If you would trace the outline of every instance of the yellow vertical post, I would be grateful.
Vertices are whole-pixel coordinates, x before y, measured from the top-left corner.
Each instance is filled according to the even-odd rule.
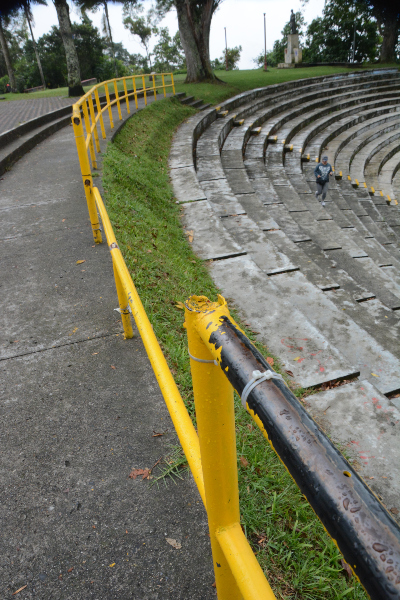
[[[153,83],[154,98],[155,100],[157,99],[156,82],[156,76],[154,75],[152,75]]]
[[[120,103],[118,90],[117,85],[117,83],[115,79],[113,81],[114,86],[114,90],[116,99],[117,106],[119,118],[119,120],[122,120],[122,117]]]
[[[116,267],[114,260],[113,261],[113,266],[115,281],[119,303],[121,317],[124,330],[125,338],[130,340],[134,336],[133,332],[130,312],[128,298],[123,286],[121,280],[118,270]],[[113,254],[111,246],[111,255]]]
[[[130,108],[128,94],[126,82],[126,79],[123,79],[123,84],[125,96],[126,105],[127,109],[127,113],[130,114]]]
[[[101,111],[101,106],[98,91],[97,87],[94,92],[97,110],[99,117],[100,125],[103,139],[107,138],[106,137],[102,112]]]
[[[145,105],[147,105],[147,101],[146,88],[145,78],[146,77],[142,76],[142,82],[144,95]]]
[[[175,89],[174,82],[173,73],[171,73],[171,80],[173,92],[173,95],[175,95]]]
[[[164,97],[166,97],[165,81],[164,74],[163,72],[162,75],[162,84]]]
[[[91,174],[89,161],[86,148],[85,136],[81,117],[79,104],[73,106],[73,116],[72,120],[80,165],[86,199],[95,243],[101,243],[102,239],[98,215],[93,192],[93,184]]]
[[[217,303],[203,302],[204,298],[193,296],[186,303],[185,319],[191,360],[191,367],[197,422],[204,481],[208,519],[218,600],[241,600],[242,596],[217,539],[217,530],[240,522],[236,447],[233,389],[220,367],[215,365],[211,354],[202,340],[196,326],[202,320],[207,318],[207,313],[222,308]]]
[[[92,124],[93,132],[93,133],[95,141],[96,151],[100,153],[100,147],[98,134],[96,120],[94,109],[93,101],[91,95],[88,97],[90,116]]]
[[[110,103],[110,97],[107,83],[105,83],[105,88],[106,98],[108,109],[109,116],[110,122],[110,128],[113,129],[114,127],[113,119],[112,110]]]
[[[138,108],[137,89],[136,86],[136,77],[134,77],[132,78],[134,94],[135,106],[137,110]]]
[[[82,104],[82,108],[85,124],[86,132],[89,139],[86,139],[86,146],[88,147],[90,154],[93,168],[97,168],[97,164],[92,135],[90,122],[87,105],[86,100],[84,100]]]

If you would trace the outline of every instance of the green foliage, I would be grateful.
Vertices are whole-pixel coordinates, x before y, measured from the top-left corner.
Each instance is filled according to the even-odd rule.
[[[8,75],[4,75],[3,77],[0,77],[0,93],[2,94],[6,93],[7,88],[6,87],[8,83],[9,85],[9,79]]]
[[[381,41],[378,30],[378,25],[372,14],[372,11],[364,1],[351,2],[340,0],[328,0],[323,11],[323,16],[313,20],[307,30],[305,45],[302,59],[307,62],[344,62],[351,61],[355,26],[356,32],[355,61],[360,62],[377,60],[379,55],[379,45]]]
[[[159,20],[159,15],[153,7],[148,10],[144,15],[142,14],[144,10],[142,6],[134,4],[133,5],[126,2],[123,11],[124,16],[123,23],[125,28],[129,30],[131,34],[137,36],[146,52],[148,64],[152,70],[152,66],[150,48],[150,43],[152,36],[158,33],[157,25]]]
[[[176,69],[183,70],[185,67],[185,60],[181,43],[179,32],[176,33],[172,39],[167,28],[159,28],[159,39],[153,50],[154,58],[154,70],[160,72],[168,72],[178,70]]]
[[[228,64],[228,70],[238,70],[238,62],[240,61],[240,57],[242,50],[242,46],[237,46],[233,48],[228,48],[218,60],[218,58],[214,59],[211,63],[213,70],[226,69],[226,61]]]

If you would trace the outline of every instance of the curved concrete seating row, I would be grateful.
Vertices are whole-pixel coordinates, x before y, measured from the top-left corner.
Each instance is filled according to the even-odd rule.
[[[395,227],[388,225],[386,212],[394,209],[362,188],[354,189],[353,172],[350,181],[346,178],[353,166],[363,169],[377,156],[384,144],[394,142],[400,115],[400,105],[392,93],[399,81],[399,73],[383,71],[285,84],[242,94],[222,105],[220,112],[228,110],[224,119],[213,109],[188,121],[179,129],[171,155],[171,173],[176,197],[183,207],[185,227],[193,232],[193,248],[198,255],[210,261],[211,274],[224,295],[232,300],[299,385],[310,387],[339,378],[357,380],[328,391],[315,394],[307,399],[311,413],[320,416],[324,410],[324,421],[333,438],[345,446],[353,458],[359,457],[358,449],[375,448],[361,462],[361,475],[375,477],[374,486],[386,501],[398,501],[400,489],[399,459],[393,455],[393,435],[398,436],[400,402],[384,397],[400,388],[399,310],[400,306],[399,253]],[[322,209],[314,196],[314,161],[304,162],[309,152],[315,159],[322,151],[345,164],[342,180],[333,180],[326,208]],[[381,473],[389,470],[396,478],[382,488]],[[377,427],[378,410],[385,410],[385,425]],[[400,189],[400,172],[396,172],[392,183],[394,191]],[[384,164],[391,169],[390,159]]]

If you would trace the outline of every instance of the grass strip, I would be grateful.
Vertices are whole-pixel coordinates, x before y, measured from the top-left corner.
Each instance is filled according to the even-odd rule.
[[[103,164],[103,183],[107,208],[117,239],[142,301],[190,413],[194,418],[194,411],[186,333],[183,327],[184,314],[176,305],[195,293],[215,300],[218,290],[210,277],[206,264],[194,255],[181,224],[181,207],[176,203],[168,176],[168,156],[173,134],[178,125],[196,111],[172,99],[159,101],[134,115],[117,136],[114,143],[108,145]],[[341,555],[289,475],[236,397],[237,449],[242,524],[249,540],[278,598],[289,600],[338,600],[342,598],[364,600],[368,597],[354,577],[349,582],[341,564]],[[254,342],[253,332],[231,312]],[[269,355],[265,346],[255,343],[265,356]]]

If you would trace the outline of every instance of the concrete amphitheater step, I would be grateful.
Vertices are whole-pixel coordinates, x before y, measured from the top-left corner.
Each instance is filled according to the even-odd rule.
[[[359,474],[373,491],[382,499],[389,510],[399,505],[400,487],[400,464],[397,450],[399,446],[400,426],[400,406],[396,406],[376,389],[370,382],[362,380],[312,395],[306,398],[306,406],[311,415],[326,432],[334,443],[345,450]]]
[[[367,165],[373,156],[378,152],[388,143],[390,143],[400,136],[400,118],[398,118],[393,120],[391,124],[387,123],[383,128],[381,124],[377,127],[372,129],[369,137],[365,138],[366,143],[352,157],[349,166],[349,171],[352,181],[358,180],[361,185],[365,182],[365,170]]]
[[[271,350],[279,356],[283,367],[293,373],[295,381],[303,387],[311,387],[330,380],[358,375],[358,370],[349,363],[305,317],[302,313],[281,297],[277,303],[279,293],[273,282],[273,278],[268,278],[249,257],[239,257],[212,263],[210,269],[216,283],[235,304],[243,315],[260,331],[260,338]],[[304,355],[304,360],[294,360],[300,352]]]

